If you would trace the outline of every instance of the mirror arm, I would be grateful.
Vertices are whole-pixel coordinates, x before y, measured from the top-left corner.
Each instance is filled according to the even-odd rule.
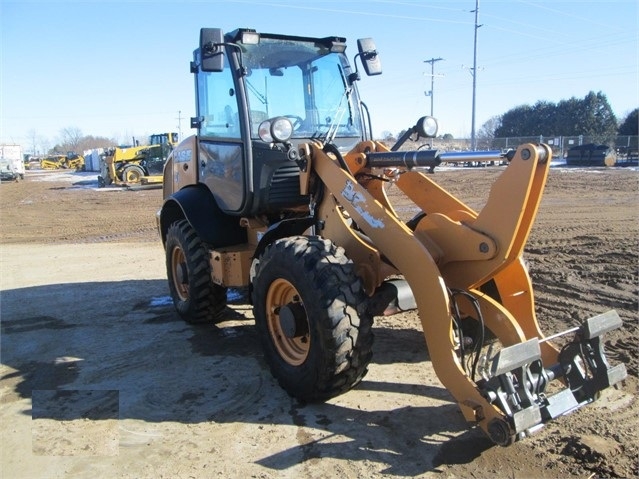
[[[407,129],[404,133],[391,148],[390,150],[393,151],[398,151],[401,146],[411,137],[411,135],[417,132],[417,130],[416,126],[412,126],[414,127]]]

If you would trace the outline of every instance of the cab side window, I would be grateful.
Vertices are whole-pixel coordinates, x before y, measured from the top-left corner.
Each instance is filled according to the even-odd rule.
[[[226,59],[223,72],[200,72],[197,77],[200,103],[199,108],[200,116],[204,118],[201,127],[200,134],[206,137],[236,139],[240,139],[241,135],[237,97],[231,70]]]

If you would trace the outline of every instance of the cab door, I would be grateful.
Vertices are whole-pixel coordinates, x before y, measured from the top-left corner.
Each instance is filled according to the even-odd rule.
[[[242,136],[244,119],[242,113],[242,99],[227,56],[225,54],[224,69],[218,72],[197,72],[196,79],[199,137],[198,160],[199,182],[205,184],[213,194],[219,206],[224,212],[240,214],[244,208],[247,200],[245,146]]]

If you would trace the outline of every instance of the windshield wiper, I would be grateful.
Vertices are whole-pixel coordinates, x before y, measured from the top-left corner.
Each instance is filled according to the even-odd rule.
[[[325,143],[332,143],[339,129],[341,121],[347,108],[342,104],[346,98],[346,105],[350,105],[350,99],[352,90],[352,86],[348,82],[342,67],[339,63],[337,66],[344,86],[344,91],[340,98],[339,102],[336,109],[336,112],[328,129],[325,136]]]
[[[246,79],[246,84],[248,88],[258,99],[261,103],[267,107],[267,113],[268,111],[268,100],[266,96],[266,95],[260,93],[248,79]]]

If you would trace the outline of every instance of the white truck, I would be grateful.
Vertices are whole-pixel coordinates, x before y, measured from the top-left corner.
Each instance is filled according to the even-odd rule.
[[[21,146],[13,144],[0,144],[0,180],[7,180],[18,181],[24,179],[25,172],[25,168]]]

